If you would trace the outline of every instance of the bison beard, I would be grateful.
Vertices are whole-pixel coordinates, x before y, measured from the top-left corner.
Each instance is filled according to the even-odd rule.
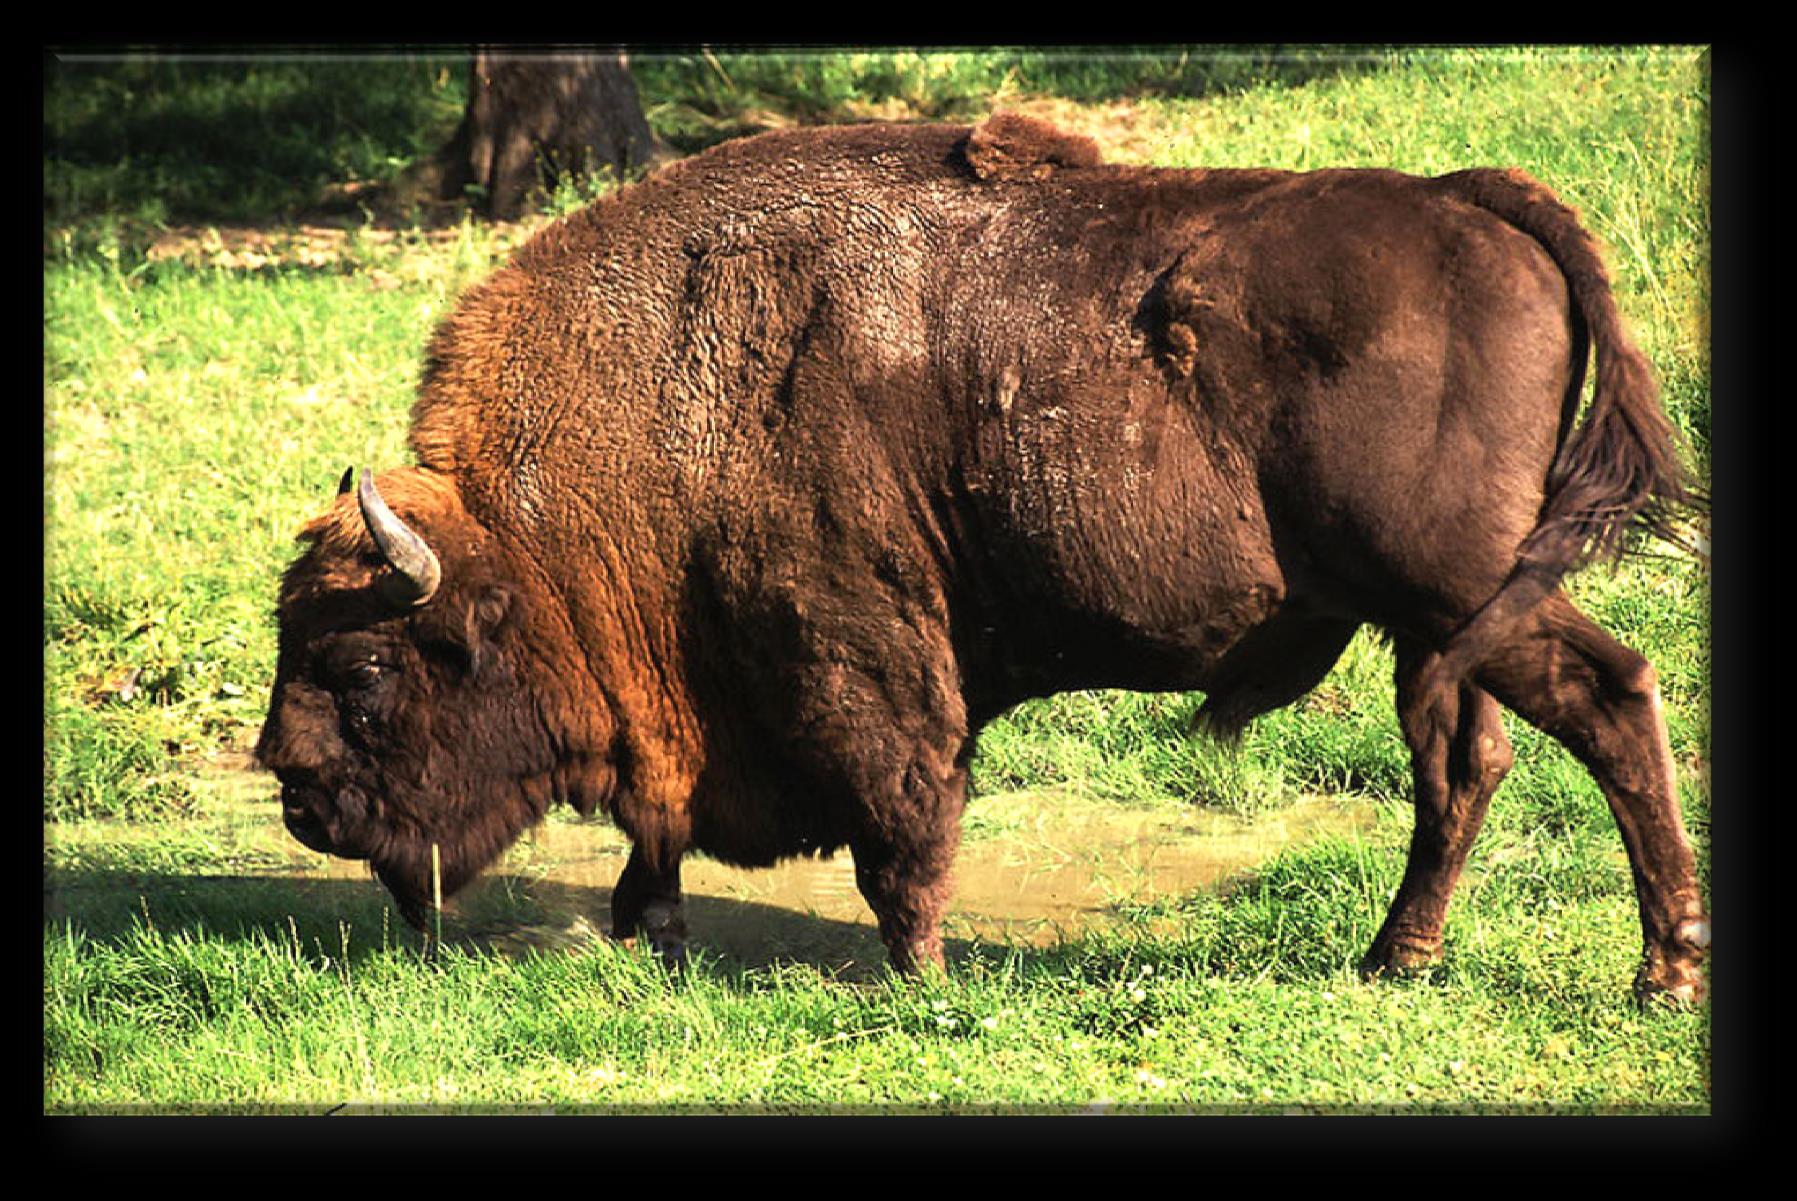
[[[1509,758],[1499,702],[1564,742],[1593,773],[1614,810],[1634,871],[1645,946],[1637,991],[1698,997],[1708,924],[1679,814],[1653,670],[1576,610],[1558,589],[1564,573],[1687,503],[1684,477],[1646,365],[1623,331],[1594,242],[1544,187],[1515,172],[1474,171],[1428,180],[1379,171],[1154,170],[1103,165],[1091,142],[1003,115],[978,128],[874,126],[780,132],[717,147],[549,227],[464,300],[431,340],[410,438],[419,465],[364,478],[302,534],[309,545],[282,582],[278,679],[258,754],[281,777],[286,821],[307,846],[367,859],[415,925],[425,920],[433,845],[453,892],[556,803],[607,808],[634,846],[613,898],[615,933],[646,933],[673,958],[682,944],[680,859],[691,848],[743,866],[846,848],[896,967],[936,965],[973,741],[984,722],[1020,700],[1071,688],[1202,689],[1202,724],[1224,736],[1315,686],[1362,623],[1382,628],[1396,645],[1398,714],[1415,763],[1416,830],[1402,886],[1362,967],[1397,972],[1437,959],[1449,895]],[[1595,395],[1576,421],[1590,349]]]

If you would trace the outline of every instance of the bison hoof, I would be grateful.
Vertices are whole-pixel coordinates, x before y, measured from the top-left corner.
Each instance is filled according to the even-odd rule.
[[[1695,1006],[1705,999],[1707,987],[1701,971],[1702,960],[1710,941],[1709,923],[1704,918],[1693,918],[1682,923],[1668,940],[1670,947],[1664,950],[1648,947],[1634,983],[1634,994],[1639,1005],[1666,1004],[1674,1006]]]
[[[684,941],[650,936],[647,943],[667,969],[676,970],[684,968],[688,960],[688,955]],[[632,936],[619,938],[614,935],[614,942],[627,949],[635,949],[639,944],[638,937]]]
[[[1642,1006],[1665,1005],[1677,1008],[1696,1006],[1704,1000],[1707,994],[1707,986],[1694,965],[1677,970],[1644,966],[1637,975],[1634,984],[1634,993],[1637,1003]]]
[[[1443,949],[1439,939],[1428,940],[1419,938],[1399,936],[1377,940],[1362,960],[1359,969],[1363,978],[1370,979],[1381,977],[1407,978],[1420,976],[1442,961]]]
[[[688,955],[684,941],[677,939],[651,937],[651,946],[667,969],[677,971],[684,968],[687,963]]]
[[[901,976],[943,975],[946,971],[943,949],[940,937],[932,935],[911,942],[888,943],[888,961],[892,970]]]
[[[686,929],[682,907],[677,903],[655,901],[645,907],[641,927],[651,946],[665,965],[671,969],[679,969],[685,966],[687,955],[685,945]]]
[[[613,932],[613,937],[623,946],[633,948],[637,945],[639,933],[648,943],[667,968],[678,969],[685,966],[687,959],[685,942],[687,932],[681,902],[657,900],[647,904],[634,922],[622,917]]]

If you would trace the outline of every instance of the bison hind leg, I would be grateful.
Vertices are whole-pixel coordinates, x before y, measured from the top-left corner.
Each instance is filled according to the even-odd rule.
[[[1384,922],[1360,966],[1363,976],[1411,974],[1441,959],[1442,930],[1451,895],[1482,824],[1491,797],[1511,765],[1512,755],[1495,699],[1471,683],[1442,676],[1440,655],[1406,640],[1397,641],[1397,708],[1399,721],[1412,756],[1415,820],[1404,876]]]
[[[1529,722],[1566,746],[1597,780],[1619,829],[1631,865],[1643,938],[1643,954],[1634,989],[1640,1000],[1662,997],[1681,1002],[1699,1001],[1707,990],[1702,972],[1709,943],[1709,924],[1693,852],[1685,831],[1677,797],[1672,756],[1656,674],[1645,658],[1615,640],[1572,605],[1562,592],[1553,594],[1506,641],[1477,666],[1476,682]]]

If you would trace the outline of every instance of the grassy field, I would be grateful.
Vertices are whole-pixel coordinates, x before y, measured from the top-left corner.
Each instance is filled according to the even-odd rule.
[[[1392,712],[1390,651],[1364,634],[1314,694],[1256,724],[1232,754],[1185,736],[1198,696],[1084,693],[1024,705],[985,731],[975,763],[970,842],[1000,846],[1017,825],[981,815],[981,797],[1039,792],[1050,816],[1065,807],[1274,820],[1300,803],[1325,803],[1354,819],[1210,887],[1119,899],[1110,920],[1048,943],[962,934],[948,979],[912,983],[803,957],[755,963],[702,950],[694,970],[670,978],[636,950],[583,941],[578,951],[515,955],[460,937],[427,960],[370,880],[322,872],[281,834],[272,780],[244,770],[273,677],[273,592],[299,526],[323,505],[344,465],[402,463],[411,391],[432,325],[537,224],[362,222],[357,204],[447,137],[461,106],[461,65],[452,61],[59,64],[48,73],[45,110],[44,1105],[46,1112],[481,1109],[656,1111],[1709,1112],[1708,1011],[1636,1010],[1627,993],[1640,943],[1628,869],[1601,794],[1561,748],[1511,720],[1516,759],[1449,915],[1447,962],[1423,980],[1364,984],[1353,972],[1398,882],[1410,823],[1408,763]],[[650,120],[682,152],[769,124],[848,119],[972,118],[1005,105],[1092,132],[1116,159],[1175,165],[1380,165],[1428,174],[1476,164],[1519,165],[1555,187],[1607,244],[1619,300],[1705,477],[1709,459],[1707,62],[1696,50],[1462,52],[836,55],[639,57],[634,65]],[[1709,805],[1709,579],[1693,561],[1652,553],[1574,580],[1576,601],[1660,669],[1686,820],[1708,879]],[[528,844],[505,862],[506,887],[482,893],[483,921],[538,918],[557,866]]]

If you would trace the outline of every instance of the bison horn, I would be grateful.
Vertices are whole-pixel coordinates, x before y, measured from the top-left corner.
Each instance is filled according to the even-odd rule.
[[[365,522],[380,552],[397,574],[391,580],[389,595],[403,606],[421,606],[435,593],[441,578],[441,568],[438,558],[425,541],[394,514],[376,489],[373,474],[364,467],[357,491],[358,502]]]

